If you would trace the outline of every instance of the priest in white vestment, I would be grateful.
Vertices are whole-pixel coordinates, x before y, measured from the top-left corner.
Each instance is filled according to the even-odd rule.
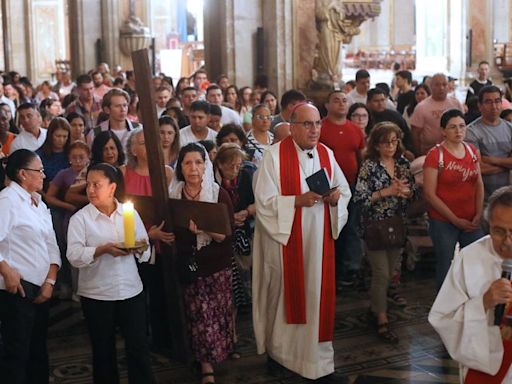
[[[288,369],[310,379],[325,378],[334,372],[334,354],[332,340],[334,325],[335,297],[334,264],[334,242],[348,218],[347,206],[351,196],[350,188],[330,149],[319,143],[321,124],[319,112],[312,104],[302,103],[296,107],[291,115],[291,136],[267,149],[259,166],[257,180],[255,185],[256,225],[253,246],[253,319],[258,353],[268,352],[269,357]],[[337,187],[324,197],[309,190],[305,178],[322,169],[326,169],[330,187]],[[286,186],[285,179],[289,181],[295,187]]]
[[[495,306],[499,304],[512,303],[512,289],[510,280],[501,278],[502,264],[505,259],[512,259],[512,187],[503,187],[496,191],[489,200],[488,215],[490,234],[461,250],[455,258],[429,314],[429,321],[440,335],[451,357],[460,363],[461,383],[471,384],[478,383],[512,383],[512,371],[510,367],[512,348],[507,336],[502,341],[502,333],[510,332],[510,324],[501,323],[503,328],[494,325],[495,315]]]

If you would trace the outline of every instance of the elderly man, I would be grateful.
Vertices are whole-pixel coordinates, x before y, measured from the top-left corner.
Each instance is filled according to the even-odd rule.
[[[448,79],[446,75],[439,73],[432,76],[431,88],[432,94],[417,105],[410,119],[413,145],[416,150],[418,155],[424,155],[434,146],[442,141],[443,137],[440,122],[441,115],[448,109],[458,109],[464,112],[462,104],[454,97],[448,95]]]
[[[347,220],[347,206],[351,196],[350,188],[330,149],[319,142],[322,121],[317,108],[310,104],[301,103],[290,113],[291,136],[268,148],[259,167],[257,179],[255,183],[256,224],[253,255],[253,317],[258,353],[268,352],[269,364],[275,366],[279,364],[309,379],[320,379],[322,383],[341,382],[333,375],[334,367],[333,336],[335,307],[334,242]],[[306,181],[307,177],[322,169],[325,171],[331,190],[323,196],[310,190]]]
[[[510,281],[500,277],[503,261],[512,259],[512,187],[503,187],[496,191],[490,198],[487,212],[491,234],[462,249],[460,254],[454,258],[453,263],[429,314],[429,321],[439,334],[452,358],[461,364],[461,375],[465,376],[465,384],[491,383],[512,383],[512,374],[510,367],[512,360],[512,348],[510,322],[501,323],[503,327],[495,326],[495,306],[502,304],[507,304],[505,312],[510,315],[510,303],[512,299],[512,287]]]

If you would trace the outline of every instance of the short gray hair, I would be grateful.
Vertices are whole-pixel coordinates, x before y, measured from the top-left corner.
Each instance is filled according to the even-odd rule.
[[[131,149],[132,149],[133,142],[135,138],[138,134],[143,133],[143,128],[138,127],[140,128],[136,128],[129,132],[129,135],[126,144],[125,152],[127,157],[127,166],[133,169],[135,169],[138,164],[138,161],[136,156],[134,156]]]

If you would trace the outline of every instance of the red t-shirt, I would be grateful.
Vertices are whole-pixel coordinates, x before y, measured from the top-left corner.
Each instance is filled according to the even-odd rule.
[[[343,125],[335,124],[327,118],[323,118],[320,141],[327,146],[333,151],[336,161],[342,170],[350,186],[355,185],[358,171],[357,152],[365,147],[365,139],[362,130],[355,124],[348,120]]]
[[[476,184],[479,172],[478,163],[474,161],[471,155],[466,149],[464,158],[459,159],[454,156],[444,147],[442,147],[444,167],[440,170],[438,174],[436,194],[452,211],[458,217],[468,220],[472,220],[476,213]],[[439,155],[439,150],[436,145],[427,153],[423,168],[428,167],[438,169]],[[428,212],[431,218],[444,221],[449,221],[444,217],[431,207]],[[470,144],[473,154],[478,157],[477,152],[474,146]]]

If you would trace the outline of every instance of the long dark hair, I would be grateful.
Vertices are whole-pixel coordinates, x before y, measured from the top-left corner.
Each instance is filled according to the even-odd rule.
[[[118,153],[118,158],[117,165],[122,165],[125,163],[126,157],[121,143],[119,139],[116,134],[109,130],[98,133],[93,142],[91,151],[92,155],[91,164],[102,163],[104,162],[103,157],[103,150],[108,141],[111,139],[113,140],[116,146]]]
[[[431,91],[428,85],[422,83],[418,85],[417,85],[415,89],[414,90],[414,96],[412,100],[406,109],[408,116],[411,116],[414,111],[415,108],[418,103],[417,103],[415,95],[416,95],[416,91],[419,89],[424,89],[429,96],[431,95]]]
[[[71,139],[71,129],[70,124],[65,118],[61,117],[54,117],[50,122],[48,129],[46,138],[44,142],[41,147],[42,152],[46,157],[50,157],[53,153],[53,136],[55,132],[59,129],[65,130],[68,134],[68,137],[64,147],[64,151],[67,156],[69,151],[69,147]]]
[[[366,110],[368,114],[368,123],[366,127],[365,128],[365,132],[368,136],[369,135],[372,129],[374,124],[373,120],[372,115],[366,104],[358,102],[352,104],[349,109],[347,115],[347,119],[352,121],[352,116],[355,111],[360,108],[362,108]]]

